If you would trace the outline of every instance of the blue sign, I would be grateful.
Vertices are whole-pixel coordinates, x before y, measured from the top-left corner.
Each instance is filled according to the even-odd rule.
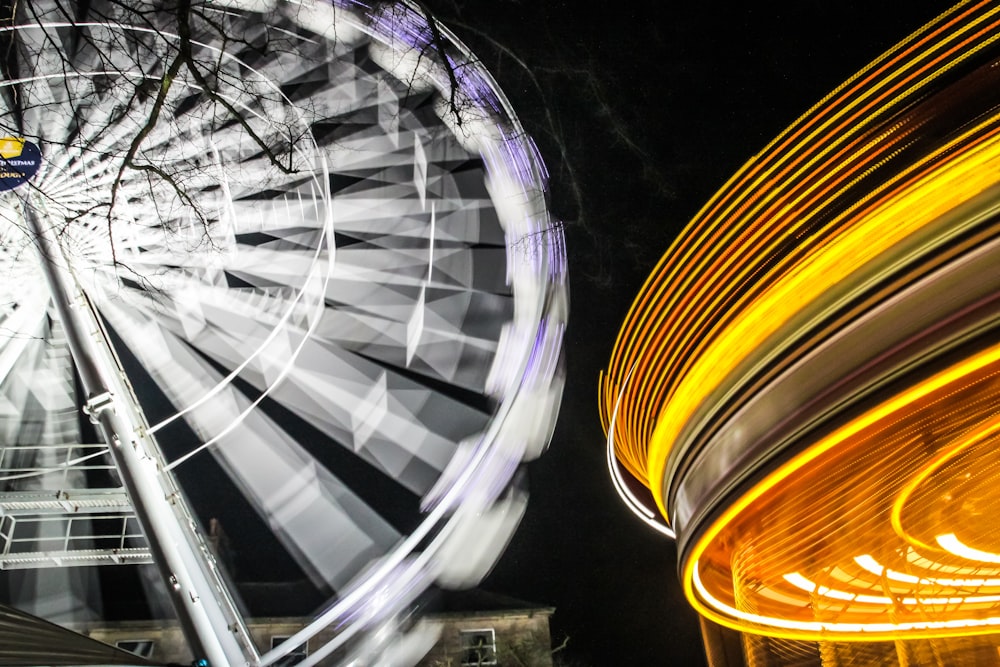
[[[1,137],[0,142],[0,191],[8,191],[25,183],[37,173],[41,164],[41,155],[39,147],[23,138],[9,137]]]

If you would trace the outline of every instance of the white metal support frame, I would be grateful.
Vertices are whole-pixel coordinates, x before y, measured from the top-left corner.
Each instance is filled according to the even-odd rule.
[[[185,500],[169,474],[163,472],[163,459],[155,442],[145,427],[145,422],[99,320],[72,273],[51,227],[40,212],[41,204],[22,196],[25,220],[39,255],[40,263],[88,399],[82,409],[100,429],[109,444],[111,454],[147,539],[158,570],[169,591],[183,630],[196,659],[205,658],[215,667],[256,664],[259,655],[215,564],[215,560],[201,536]]]

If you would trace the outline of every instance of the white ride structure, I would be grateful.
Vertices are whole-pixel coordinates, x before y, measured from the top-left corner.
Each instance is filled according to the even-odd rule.
[[[523,510],[523,495],[510,485],[517,468],[547,447],[561,395],[560,345],[568,311],[564,235],[547,211],[544,168],[507,102],[485,70],[448,31],[411,4],[278,0],[189,2],[31,0],[0,33],[6,56],[0,90],[0,153],[14,171],[26,146],[41,151],[37,175],[0,182],[0,310],[0,570],[152,563],[169,589],[193,651],[214,665],[271,665],[307,640],[336,627],[332,639],[299,664],[413,661],[427,642],[417,633],[404,638],[400,623],[428,587],[474,586],[498,558]],[[263,654],[246,631],[239,601],[202,531],[183,481],[212,485],[231,482],[329,603],[302,632]],[[55,597],[79,607],[85,584],[52,578]],[[412,500],[412,517],[398,508],[398,497]],[[82,408],[97,427],[97,438],[78,415]],[[62,613],[51,599],[40,612]]]

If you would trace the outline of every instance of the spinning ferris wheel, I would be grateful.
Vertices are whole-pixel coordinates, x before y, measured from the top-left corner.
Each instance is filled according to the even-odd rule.
[[[559,351],[568,306],[563,237],[546,210],[543,166],[493,80],[449,33],[409,4],[279,0],[190,2],[32,0],[0,34],[7,56],[0,88],[0,332],[0,568],[7,570],[152,563],[169,588],[194,652],[216,664],[271,664],[311,637],[330,637],[303,664],[404,650],[386,634],[427,587],[474,585],[494,563],[520,516],[522,499],[510,483],[519,463],[540,454],[548,442],[561,394]],[[302,632],[263,656],[245,629],[240,603],[200,528],[210,515],[187,500],[201,486],[230,485],[329,602]],[[71,597],[79,582],[66,577],[52,585]]]

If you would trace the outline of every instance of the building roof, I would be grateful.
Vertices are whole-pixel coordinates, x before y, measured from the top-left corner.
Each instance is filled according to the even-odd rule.
[[[157,665],[134,655],[8,606],[0,604],[0,667],[19,667],[42,664],[51,666],[74,665]]]
[[[523,612],[531,614],[542,613],[551,615],[555,611],[554,607],[533,602],[476,588],[471,590],[457,591],[439,590],[431,597],[430,601],[424,608],[424,612],[432,615],[457,614],[465,615],[478,614],[494,614],[498,612]]]

